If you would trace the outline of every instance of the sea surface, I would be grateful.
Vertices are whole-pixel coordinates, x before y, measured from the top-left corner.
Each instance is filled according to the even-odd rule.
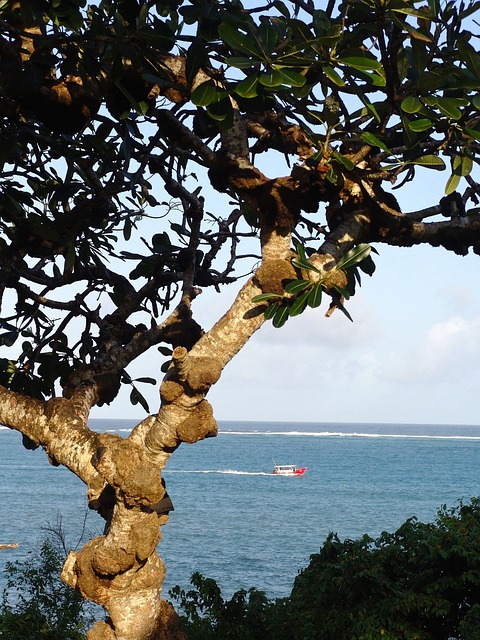
[[[217,580],[226,596],[241,588],[258,587],[270,597],[288,596],[297,573],[308,564],[310,555],[318,551],[329,532],[335,532],[342,538],[356,538],[366,533],[374,537],[384,530],[393,531],[410,517],[433,522],[441,505],[453,506],[480,495],[480,426],[372,424],[220,422],[219,436],[193,445],[183,445],[172,456],[163,474],[176,509],[162,530],[163,538],[159,550],[168,570],[164,591],[177,584],[187,589],[194,570]],[[0,543],[19,543],[18,549],[0,550],[0,593],[4,585],[5,562],[25,559],[45,535],[43,527],[54,524],[60,516],[70,547],[76,547],[84,529],[90,535],[102,533],[101,517],[87,509],[84,484],[65,468],[49,466],[45,453],[23,449],[19,433],[0,428]],[[135,421],[94,420],[91,427],[127,435]],[[304,477],[281,477],[272,475],[274,462],[308,467]]]

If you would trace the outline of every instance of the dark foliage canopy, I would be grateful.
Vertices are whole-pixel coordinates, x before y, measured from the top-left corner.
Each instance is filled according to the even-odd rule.
[[[354,245],[379,241],[402,246],[428,242],[464,254],[470,249],[480,252],[477,166],[480,137],[479,111],[478,2],[383,0],[330,1],[318,9],[313,2],[273,0],[261,5],[213,1],[190,2],[139,0],[105,0],[87,7],[83,0],[5,0],[0,7],[0,236],[1,345],[13,348],[11,356],[0,361],[2,385],[40,399],[94,379],[100,388],[100,403],[113,400],[121,382],[132,386],[132,402],[144,401],[125,369],[130,362],[151,346],[165,342],[163,353],[180,344],[190,349],[202,333],[189,316],[191,302],[201,288],[228,285],[250,270],[259,246],[243,243],[250,238],[265,239],[273,229],[294,234],[299,252],[296,275],[284,268],[275,280],[265,271],[259,281],[268,307],[266,314],[278,326],[307,307],[320,305],[322,291],[329,290],[337,307],[353,292],[354,280],[314,278],[326,252],[338,260]],[[402,214],[391,190],[425,175],[425,170],[445,172],[445,197],[426,210]],[[220,206],[209,203],[208,183],[228,197]],[[362,253],[362,270],[373,273],[371,258]],[[271,154],[266,174],[259,167]],[[135,238],[135,251],[126,247]],[[349,232],[349,242],[338,241]]]

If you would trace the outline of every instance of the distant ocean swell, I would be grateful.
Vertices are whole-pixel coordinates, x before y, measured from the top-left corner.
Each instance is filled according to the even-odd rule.
[[[293,431],[286,432],[284,431],[279,432],[271,431],[266,432],[260,431],[220,431],[218,435],[228,435],[283,436],[318,437],[349,437],[366,438],[417,439],[434,439],[457,440],[465,440],[480,441],[480,436],[452,435],[433,435],[419,434],[415,435],[409,434],[392,434],[372,433],[354,432],[350,433],[342,432],[315,432]]]

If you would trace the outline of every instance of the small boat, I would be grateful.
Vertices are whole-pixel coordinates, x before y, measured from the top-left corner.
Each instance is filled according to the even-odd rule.
[[[303,476],[305,473],[307,468],[305,467],[297,468],[296,465],[274,465],[273,475],[292,476]]]

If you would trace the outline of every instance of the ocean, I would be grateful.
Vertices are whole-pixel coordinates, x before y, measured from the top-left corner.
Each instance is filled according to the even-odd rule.
[[[163,538],[159,550],[168,571],[163,593],[176,584],[188,588],[190,576],[195,570],[218,581],[226,597],[241,588],[258,587],[270,597],[288,596],[297,573],[308,564],[310,555],[318,551],[329,532],[336,532],[342,539],[395,530],[409,517],[431,522],[442,505],[452,506],[480,495],[480,426],[220,422],[219,436],[193,445],[183,445],[172,456],[163,474],[175,507],[166,526],[162,527]],[[100,534],[103,524],[98,515],[87,510],[84,484],[67,470],[50,466],[43,451],[25,451],[18,433],[0,428],[0,493],[3,505],[0,514],[0,543],[19,543],[18,548],[0,551],[0,593],[4,585],[4,569],[7,561],[25,559],[45,535],[42,527],[53,525],[60,516],[70,547],[78,545],[83,529],[90,535]],[[127,435],[135,421],[94,420],[91,427]],[[281,477],[272,475],[274,461],[278,464],[294,464],[308,467],[304,477]]]

